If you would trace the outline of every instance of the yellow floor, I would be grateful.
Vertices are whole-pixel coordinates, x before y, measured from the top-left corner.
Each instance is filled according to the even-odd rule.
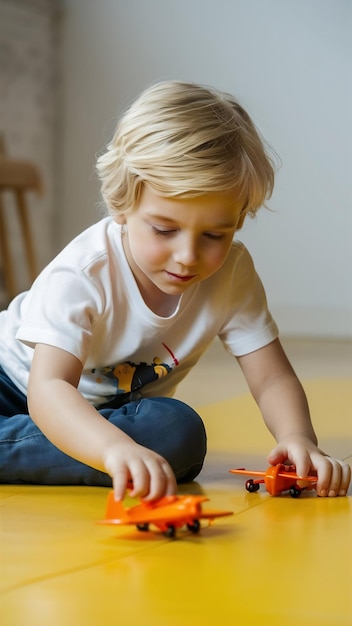
[[[244,490],[244,477],[228,474],[228,469],[241,465],[259,469],[265,468],[265,455],[273,444],[248,394],[212,404],[200,409],[208,430],[209,450],[206,464],[197,482],[182,487],[180,493],[205,493],[213,507],[234,510],[234,516],[217,520],[198,535],[181,530],[175,539],[168,539],[158,532],[141,533],[132,527],[97,526],[94,521],[103,517],[108,489],[72,487],[1,486],[1,624],[8,626],[99,626],[106,624],[157,626],[251,625],[262,626],[352,626],[352,497],[332,499],[320,499],[306,492],[297,500],[288,496],[273,498],[261,489],[259,493],[249,494]],[[350,378],[327,378],[305,384],[322,446],[337,456],[352,460],[352,387]]]

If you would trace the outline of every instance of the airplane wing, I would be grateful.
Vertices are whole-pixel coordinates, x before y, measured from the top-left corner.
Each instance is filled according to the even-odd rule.
[[[171,507],[156,509],[144,512],[140,511],[132,516],[127,520],[122,520],[119,522],[114,521],[110,523],[128,524],[132,525],[147,524],[157,524],[162,523],[171,524],[176,523],[185,524],[192,520],[196,520],[205,519],[212,520],[216,518],[230,515],[234,512],[214,510],[204,510],[186,506],[182,509],[172,508]]]
[[[309,482],[316,483],[318,479],[316,476],[298,476],[295,472],[291,471],[286,472],[281,470],[275,475],[285,478],[292,478],[295,480],[307,481]],[[229,470],[231,473],[248,475],[252,476],[256,476],[265,477],[268,475],[268,471],[254,471],[246,470],[243,468],[239,468],[237,469],[233,469]],[[271,466],[274,467],[276,466]]]
[[[207,519],[212,520],[216,518],[221,517],[233,515],[233,512],[228,511],[208,510],[204,510],[198,517],[198,519]]]
[[[287,472],[279,471],[277,475],[284,478],[292,478],[295,480],[315,483],[319,480],[317,476],[299,476],[294,472]]]
[[[266,476],[266,472],[264,471],[250,471],[243,468],[239,468],[237,469],[233,469],[229,470],[231,473],[248,475],[253,476],[259,476],[264,477]]]
[[[126,525],[135,525],[153,523],[170,523],[185,520],[192,518],[197,519],[201,517],[201,510],[198,506],[209,498],[202,496],[183,496],[179,497],[175,496],[162,498],[154,503],[143,502],[128,509],[124,508],[122,502],[116,502],[113,497],[113,492],[109,494],[106,518],[97,523],[103,524]]]

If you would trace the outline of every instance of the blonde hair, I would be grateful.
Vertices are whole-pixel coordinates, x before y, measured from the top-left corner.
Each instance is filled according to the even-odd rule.
[[[177,81],[165,81],[151,86],[140,95],[120,119],[113,138],[97,161],[97,171],[102,183],[101,192],[111,214],[136,208],[144,182],[163,197],[195,197],[210,193],[233,191],[236,198],[243,198],[245,212],[254,215],[272,193],[274,182],[273,160],[268,156],[265,143],[248,114],[230,94],[196,84]]]

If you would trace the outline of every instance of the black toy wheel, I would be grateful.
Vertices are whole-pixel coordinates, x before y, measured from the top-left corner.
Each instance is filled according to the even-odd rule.
[[[137,526],[136,526],[139,531],[145,532],[149,530],[149,524],[147,523],[140,523],[142,524],[137,524]]]
[[[302,491],[300,487],[296,485],[292,485],[290,489],[289,488],[289,493],[291,497],[296,498],[300,496]]]
[[[165,534],[166,537],[170,538],[174,538],[176,533],[176,529],[175,526],[171,525],[169,525],[164,534]]]
[[[196,534],[199,532],[200,528],[200,524],[199,520],[195,519],[191,524],[187,524],[187,528],[193,533]]]
[[[259,483],[254,483],[253,479],[249,479],[248,481],[247,479],[245,486],[247,491],[251,493],[257,492],[258,491],[260,487]]]

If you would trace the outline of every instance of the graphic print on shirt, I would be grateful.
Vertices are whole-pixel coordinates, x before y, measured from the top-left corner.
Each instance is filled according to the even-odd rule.
[[[97,369],[98,368],[85,372],[85,377],[91,379],[95,384],[99,386],[99,391],[102,396],[109,397],[132,393],[141,390],[144,386],[168,375],[174,369],[170,365],[158,357],[154,357],[151,363],[143,362],[137,363],[129,361]],[[179,364],[177,360],[173,358],[175,365]]]

